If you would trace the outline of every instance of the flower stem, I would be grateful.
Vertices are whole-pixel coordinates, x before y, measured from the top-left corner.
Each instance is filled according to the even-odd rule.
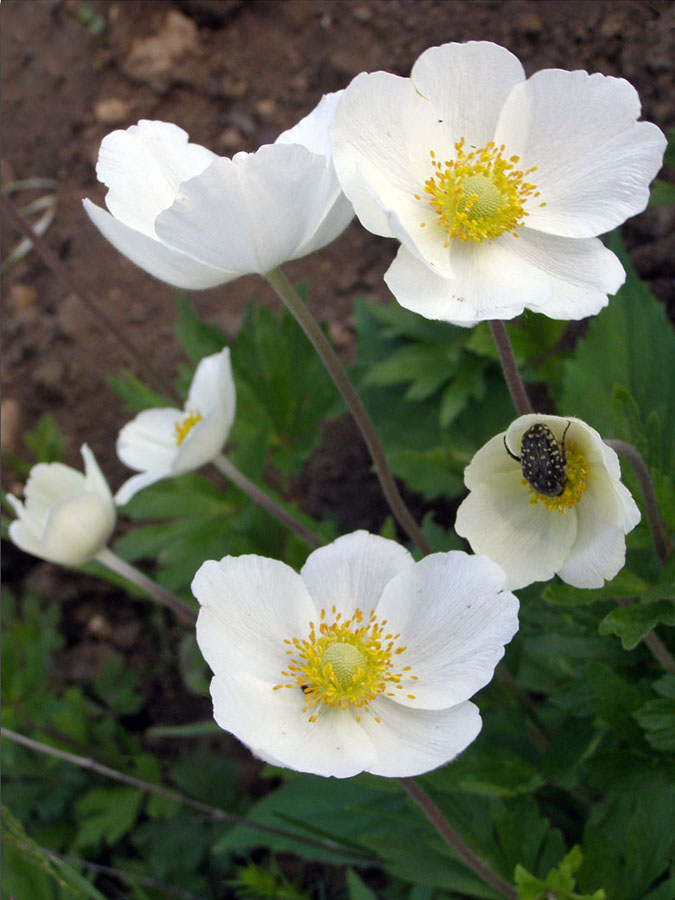
[[[618,439],[609,439],[604,442],[626,459],[631,465],[640,484],[644,499],[646,512],[656,552],[662,565],[666,562],[672,552],[672,547],[664,524],[661,517],[652,482],[648,469],[641,455],[633,445]]]
[[[250,480],[234,466],[228,458],[221,454],[212,461],[214,466],[229,480],[252,498],[254,502],[286,526],[311,547],[321,547],[325,542],[310,530],[266,493]]]
[[[95,559],[112,571],[138,587],[159,602],[172,610],[183,623],[194,626],[196,619],[196,613],[186,604],[174,596],[134,567],[119,557],[106,547],[99,551]]]
[[[255,821],[190,798],[170,788],[144,781],[97,762],[91,758],[79,756],[35,740],[6,728],[1,727],[0,735],[16,743],[43,754],[51,756],[134,788],[171,799],[178,803],[188,806],[216,821],[227,822],[243,825],[262,831],[292,839],[301,843],[310,844],[337,854],[345,854],[349,856],[363,856],[363,865],[377,865],[378,861],[367,857],[351,848],[345,848],[331,841],[322,840],[291,832]]]
[[[355,421],[368,448],[382,489],[394,517],[423,554],[431,553],[431,547],[402,498],[388,465],[384,450],[371,419],[359,395],[351,383],[343,366],[318,323],[279,267],[264,276],[298,322],[318,354],[343,398]]]
[[[508,882],[496,873],[466,845],[460,836],[450,825],[441,811],[431,798],[415,779],[409,778],[397,778],[404,790],[423,812],[444,840],[467,865],[487,884],[494,888],[509,900],[516,900],[517,892]]]
[[[493,320],[489,322],[492,335],[497,349],[507,385],[514,405],[519,415],[524,415],[534,412],[522,380],[505,324],[500,320]]]
[[[67,284],[80,301],[101,321],[104,326],[125,348],[128,352],[145,370],[159,387],[169,396],[176,399],[178,396],[171,383],[164,379],[149,361],[148,354],[143,352],[122,332],[93,299],[87,290],[69,271],[53,252],[48,245],[31,227],[6,194],[1,193],[0,202],[11,220],[27,237],[50,269]]]

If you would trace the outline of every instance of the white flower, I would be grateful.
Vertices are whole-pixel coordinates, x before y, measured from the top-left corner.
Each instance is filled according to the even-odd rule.
[[[85,199],[85,210],[104,236],[121,252],[151,275],[178,287],[192,289],[210,288],[250,273],[265,274],[284,262],[304,256],[335,240],[354,215],[340,188],[332,162],[327,134],[340,94],[327,94],[306,118],[279,137],[274,144],[262,146],[254,153],[239,152],[232,159],[219,157],[200,145],[188,143],[188,134],[174,124],[144,120],[124,131],[118,130],[103,138],[97,165],[97,176],[109,189],[105,199],[109,213]]]
[[[566,582],[579,588],[597,588],[616,575],[625,562],[625,535],[640,521],[640,513],[628,490],[620,481],[621,474],[617,454],[604,443],[597,431],[579,419],[535,414],[519,417],[504,433],[494,437],[478,451],[464,473],[465,483],[470,492],[459,508],[455,525],[456,532],[466,538],[474,551],[489,556],[507,572],[507,587],[513,589],[552,578],[556,573]],[[505,448],[524,461],[527,470],[527,446],[521,451],[522,437],[537,423],[547,427],[561,450],[564,442],[567,467],[559,496],[548,496],[535,490],[524,478],[523,464],[512,458]]]
[[[430,770],[454,758],[474,740],[482,727],[478,708],[467,699],[489,682],[505,645],[517,630],[518,600],[501,589],[505,574],[490,560],[457,552],[432,554],[418,563],[397,543],[359,530],[311,553],[299,574],[280,561],[251,555],[204,562],[191,587],[201,606],[197,624],[197,642],[214,675],[211,685],[215,719],[221,727],[237,736],[255,755],[270,763],[325,776],[348,777],[364,771],[386,776],[409,776]]]
[[[106,545],[115,525],[116,511],[110,489],[89,447],[85,444],[80,447],[85,466],[84,474],[60,463],[39,463],[32,468],[24,491],[25,500],[24,504],[10,493],[7,498],[19,517],[9,525],[9,535],[14,544],[26,552],[47,560],[64,565],[79,565],[98,554]]]
[[[418,58],[408,79],[381,72],[357,75],[345,92],[331,130],[335,165],[343,188],[363,226],[377,234],[398,239],[402,244],[384,279],[400,304],[426,317],[466,325],[490,318],[510,319],[528,308],[557,319],[577,319],[599,312],[626,277],[619,262],[596,238],[645,208],[649,197],[648,185],[660,167],[666,142],[657,126],[639,121],[640,105],[636,90],[625,80],[582,71],[544,70],[527,79],[519,61],[506,49],[485,41],[432,47]]]
[[[202,359],[195,372],[183,411],[172,408],[152,408],[143,411],[121,429],[117,442],[117,453],[122,462],[141,473],[132,477],[122,485],[115,497],[117,503],[122,506],[136,493],[147,486],[165,478],[173,477],[198,468],[216,458],[222,451],[233,422],[235,410],[235,389],[231,368],[229,348],[224,348],[221,352]]]

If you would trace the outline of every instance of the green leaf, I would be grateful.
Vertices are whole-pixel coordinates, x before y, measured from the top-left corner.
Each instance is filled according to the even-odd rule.
[[[635,742],[639,737],[639,730],[633,718],[633,713],[637,708],[640,701],[640,695],[636,688],[623,678],[608,665],[590,661],[587,666],[588,679],[591,690],[591,701],[595,713],[628,742]]]
[[[113,713],[123,716],[136,714],[143,706],[144,698],[138,690],[138,674],[128,666],[118,654],[113,654],[103,661],[94,677],[93,684],[95,691]]]
[[[140,811],[143,795],[137,788],[93,788],[80,797],[74,805],[79,818],[78,830],[74,845],[75,849],[98,848],[103,843],[112,845],[131,830]]]
[[[233,444],[252,440],[261,430],[266,431],[271,463],[285,473],[297,472],[316,445],[320,431],[319,424],[327,417],[340,414],[344,408],[336,388],[303,331],[288,311],[283,310],[280,317],[266,307],[249,305],[232,351],[232,361],[238,395],[238,412],[231,438]]]
[[[227,343],[226,335],[218,325],[201,321],[198,317],[192,305],[185,295],[179,294],[177,298],[177,316],[174,326],[174,332],[190,361],[195,365],[204,357],[220,352]]]
[[[612,396],[617,385],[629,391],[645,419],[653,410],[662,426],[661,447],[663,459],[670,460],[675,444],[675,334],[666,316],[664,306],[655,299],[646,285],[641,282],[621,244],[617,232],[610,235],[610,247],[619,257],[627,272],[626,282],[616,296],[610,299],[608,307],[590,321],[587,335],[577,344],[573,357],[565,363],[562,388],[557,397],[559,410],[583,419],[596,428],[604,438],[617,436],[612,407]]]
[[[129,370],[124,370],[120,376],[109,375],[106,380],[109,388],[122,402],[124,408],[127,412],[135,414],[149,408],[175,408],[177,404],[175,399],[171,399],[149,388]]]
[[[616,577],[608,582],[600,589],[580,589],[564,583],[556,583],[547,585],[542,593],[542,598],[551,605],[574,606],[589,605],[599,601],[621,597],[631,598],[640,596],[650,589],[650,584],[637,575],[626,569],[622,569]]]
[[[346,872],[346,881],[349,900],[378,900],[377,895],[369,888],[366,885],[360,877],[352,868],[348,868]]]
[[[65,447],[65,439],[53,415],[46,413],[40,417],[34,427],[24,432],[23,437],[24,442],[30,451],[35,463],[62,461]]]
[[[652,182],[650,194],[649,206],[659,206],[675,204],[675,184],[666,181],[658,178]]]
[[[667,675],[653,684],[654,691],[661,695],[661,699],[650,700],[638,709],[633,715],[645,731],[646,739],[651,746],[658,750],[669,752],[675,752],[675,675]]]
[[[675,601],[664,599],[651,602],[638,602],[626,607],[619,606],[606,615],[599,625],[599,633],[604,635],[609,634],[614,634],[620,637],[623,648],[627,650],[633,650],[645,635],[661,622],[671,626],[675,624]]]

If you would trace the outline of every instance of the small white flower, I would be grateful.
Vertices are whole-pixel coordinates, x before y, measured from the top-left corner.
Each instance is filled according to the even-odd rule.
[[[433,554],[416,563],[398,543],[359,530],[311,553],[299,574],[280,561],[251,555],[204,562],[193,580],[192,589],[201,606],[197,624],[197,642],[214,675],[211,685],[215,719],[221,727],[237,736],[255,755],[270,763],[324,776],[348,777],[364,771],[386,776],[411,776],[435,768],[455,757],[475,739],[482,725],[477,707],[467,699],[489,682],[505,645],[517,631],[517,598],[501,590],[505,574],[493,561],[459,552]]]
[[[97,176],[109,189],[105,199],[109,213],[85,199],[85,210],[104,236],[122,253],[153,276],[183,289],[206,289],[250,273],[266,274],[283,262],[305,256],[334,240],[350,222],[353,212],[340,187],[332,162],[327,134],[340,94],[327,94],[308,116],[278,138],[274,144],[261,146],[255,153],[237,153],[232,159],[220,157],[200,145],[188,143],[188,134],[174,124],[144,120],[124,131],[118,130],[103,138],[97,165]]]
[[[400,304],[424,316],[466,326],[490,318],[510,319],[528,308],[558,319],[578,319],[598,312],[626,278],[618,259],[596,238],[647,207],[648,185],[660,167],[666,140],[656,125],[636,121],[641,113],[638,94],[626,80],[581,71],[543,70],[527,79],[520,63],[508,50],[489,42],[450,43],[424,51],[406,79],[382,72],[358,75],[344,93],[331,132],[335,165],[344,190],[364,227],[377,234],[398,239],[402,244],[384,279]]]
[[[14,544],[26,552],[49,561],[65,565],[79,565],[98,554],[106,545],[116,522],[116,510],[110,489],[89,447],[85,443],[81,448],[85,469],[84,474],[60,463],[39,463],[32,468],[25,489],[25,503],[10,494],[6,497],[19,517],[9,525],[9,535]]]
[[[466,538],[475,552],[485,554],[494,560],[507,572],[507,588],[514,589],[558,575],[564,581],[579,588],[598,588],[620,571],[625,561],[625,535],[640,521],[640,513],[627,488],[622,484],[618,457],[594,429],[579,419],[535,414],[519,417],[506,431],[494,437],[478,451],[464,473],[465,483],[470,492],[459,508],[455,525],[456,532]],[[520,449],[523,437],[536,423],[548,427],[561,451],[564,442],[566,457],[566,476],[559,496],[548,496],[535,490],[524,477],[528,454]],[[505,447],[522,461],[515,461]]]
[[[183,411],[172,408],[152,408],[143,411],[121,429],[117,442],[117,454],[122,462],[141,473],[131,477],[118,491],[114,500],[120,505],[127,503],[135,493],[159,480],[179,475],[198,468],[216,458],[222,451],[233,422],[235,410],[235,389],[231,368],[229,348],[224,348],[221,352],[202,359],[195,372]]]

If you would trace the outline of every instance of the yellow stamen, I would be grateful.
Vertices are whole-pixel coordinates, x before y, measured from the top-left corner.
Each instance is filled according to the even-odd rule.
[[[320,706],[339,707],[345,710],[355,708],[357,722],[361,712],[370,712],[369,704],[379,694],[393,696],[392,688],[402,689],[401,678],[417,680],[415,676],[409,674],[409,665],[397,672],[393,671],[394,658],[403,653],[407,647],[397,645],[399,634],[385,633],[386,620],[379,622],[373,611],[364,625],[364,614],[357,608],[350,619],[342,621],[342,614],[332,607],[333,624],[326,623],[326,611],[322,609],[319,626],[310,621],[310,633],[307,639],[291,638],[284,641],[292,649],[286,650],[290,659],[287,669],[280,673],[289,681],[276,685],[274,689],[300,687],[303,693],[303,713],[310,712],[309,721],[315,723]],[[415,699],[414,695],[407,694],[408,699]]]
[[[532,506],[540,502],[548,509],[556,511],[561,514],[575,506],[581,499],[586,490],[589,467],[585,458],[576,448],[574,442],[570,442],[566,448],[567,466],[565,486],[561,495],[554,497],[548,497],[538,493],[532,487],[528,485],[530,491],[533,495],[529,502]],[[527,485],[526,480],[522,479],[520,484]]]
[[[174,433],[177,446],[181,446],[191,429],[203,418],[201,413],[195,410],[191,410],[182,421],[176,422],[174,426]]]
[[[442,163],[437,160],[434,152],[430,151],[434,175],[426,181],[424,190],[441,226],[447,233],[449,240],[455,238],[463,242],[490,240],[507,231],[518,237],[516,229],[528,214],[525,204],[540,195],[535,186],[525,179],[535,170],[536,166],[524,171],[516,169],[519,156],[504,158],[505,145],[498,147],[492,142],[467,154],[464,150],[464,137],[455,144],[456,158]],[[427,222],[422,222],[420,227],[426,227]],[[418,193],[414,199],[421,199]]]

